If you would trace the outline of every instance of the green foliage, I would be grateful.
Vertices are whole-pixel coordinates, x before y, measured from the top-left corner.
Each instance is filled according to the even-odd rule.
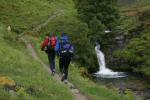
[[[16,41],[11,43],[11,42],[3,38],[3,31],[5,28],[3,27],[3,30],[1,30],[0,31],[0,47],[1,45],[0,52],[0,75],[4,75],[9,77],[15,81],[17,87],[20,86],[20,88],[17,88],[17,90],[16,95],[10,94],[2,88],[0,88],[0,99],[5,100],[24,100],[24,98],[26,98],[32,100],[40,100],[42,99],[47,100],[51,99],[52,100],[67,100],[67,99],[71,100],[74,98],[73,97],[66,86],[65,85],[61,85],[50,77],[49,73],[44,69],[40,63],[32,58],[29,51],[28,51],[23,43]],[[1,29],[2,29],[2,26],[0,26],[0,29]]]
[[[120,96],[120,95],[117,90],[111,88],[107,89],[109,88],[103,86],[103,85],[98,84],[98,85],[92,82],[90,79],[82,77],[80,74],[80,69],[79,69],[75,66],[81,66],[76,64],[77,63],[72,63],[70,66],[70,71],[69,73],[70,77],[69,77],[70,79],[81,92],[82,93],[86,94],[87,95],[93,100],[98,100],[102,99],[103,100],[121,100],[119,99],[124,100],[135,100],[132,98],[130,98],[134,96],[131,92],[126,95]]]
[[[89,60],[91,60],[90,63],[95,63],[95,67],[97,63],[97,62],[94,51],[94,46],[93,44],[95,44],[96,41],[101,41],[102,43],[100,44],[109,44],[110,41],[107,41],[113,38],[112,35],[115,35],[113,34],[105,36],[104,32],[105,30],[109,30],[114,31],[117,24],[118,24],[119,20],[119,13],[117,9],[117,0],[74,0],[78,12],[78,16],[80,19],[82,21],[86,23],[87,23],[88,27],[88,31],[87,38],[91,43],[90,45],[93,45],[93,47],[93,48],[89,48],[89,55],[93,55],[94,56],[89,56],[93,58]],[[105,48],[105,51],[108,51],[109,48]],[[91,69],[96,69],[94,68],[91,66],[90,65]],[[87,60],[88,61],[88,55],[86,58]]]
[[[1,0],[0,7],[1,11],[0,12],[0,21],[6,25],[7,26],[11,26],[12,30],[18,33],[22,33],[21,32],[26,30],[30,30],[40,24],[46,21],[48,17],[50,17],[61,12],[62,10],[65,14],[69,15],[67,14],[73,15],[72,10],[74,13],[74,9],[69,10],[68,7],[71,8],[72,6],[73,9],[72,1],[73,0],[65,0],[67,1],[61,0]],[[61,15],[63,15],[62,13]]]
[[[10,100],[11,95],[7,92],[5,91],[3,87],[0,86],[0,100]]]
[[[150,16],[149,18],[150,14],[150,9],[148,10],[143,11],[139,17],[139,19],[141,23],[141,28],[146,31],[150,32]]]
[[[95,67],[95,62],[96,64],[95,60],[96,56],[94,52],[94,48],[91,44],[89,39],[87,38],[88,36],[87,37],[88,30],[88,26],[87,24],[80,21],[76,18],[77,17],[71,16],[72,17],[65,15],[67,16],[61,16],[56,18],[55,20],[51,21],[51,23],[41,30],[41,32],[50,33],[48,34],[52,33],[56,33],[59,38],[60,34],[60,33],[64,32],[68,34],[71,39],[70,39],[72,42],[75,48],[74,60],[78,62],[84,64],[82,65],[86,65],[87,68],[94,67]],[[40,41],[43,41],[44,39],[44,35],[42,34],[40,35],[41,39]]]
[[[77,12],[75,8],[73,7],[75,6],[73,1],[71,0],[45,0],[31,0],[25,1],[13,0],[13,3],[12,0],[2,0],[0,4],[1,11],[0,12],[0,21],[7,26],[10,26],[13,32],[14,31],[20,33],[23,31],[30,30],[40,24],[46,21],[48,17],[55,16],[56,14],[63,13],[58,16],[54,18],[44,27],[38,32],[41,33],[46,33],[44,34],[51,33],[55,33],[59,36],[61,32],[65,32],[69,34],[75,46],[76,51],[75,55],[75,59],[90,67],[93,66],[95,66],[92,58],[95,55],[91,54],[93,53],[89,54],[88,53],[93,52],[93,46],[92,46],[87,38],[88,28],[88,26],[84,23],[78,20],[76,16],[77,16]],[[11,32],[7,32],[7,29],[4,35],[5,39],[16,42],[15,38],[17,36]],[[84,44],[86,48],[85,51],[84,51],[82,43],[86,43],[88,44]],[[42,39],[39,41],[43,40],[43,34],[41,34]],[[78,41],[76,41],[76,38],[78,38]],[[36,33],[30,33],[33,34],[38,34]],[[90,59],[89,55],[91,56],[91,58]],[[79,55],[82,54],[82,56]],[[13,6],[13,10],[12,8]]]
[[[120,19],[120,24],[116,27],[119,29],[123,32],[124,32],[125,35],[131,34],[128,32],[134,29],[140,25],[140,23],[138,19],[138,16],[122,16]]]
[[[149,75],[149,74],[148,70],[146,71],[145,69],[149,69],[149,65],[150,67],[149,63],[150,51],[149,52],[150,46],[150,37],[149,32],[143,32],[139,37],[135,38],[133,38],[125,49],[121,51],[119,51],[116,53],[115,53],[117,57],[121,57],[122,58],[130,65],[132,69],[136,69],[136,71],[140,71],[144,73]]]
[[[90,28],[89,32],[88,37],[92,42],[95,42],[95,40],[102,40],[102,38],[104,30],[106,30],[106,28],[104,24],[102,24],[102,22],[95,17],[90,21],[89,28],[90,26]]]
[[[88,96],[90,99],[95,100],[100,100],[98,99],[107,100],[121,100],[119,99],[126,100],[134,100],[129,97],[134,96],[130,94],[132,93],[129,94],[131,95],[126,94],[128,95],[123,95],[122,97],[120,96],[117,90],[109,89],[100,84],[98,85],[93,82],[88,78],[87,77],[83,77],[80,75],[84,73],[81,72],[84,72],[83,69],[80,69],[84,66],[76,63],[74,63],[72,62],[69,66],[69,73],[68,78],[69,78],[68,80],[72,82],[75,86],[77,88],[81,91],[80,92]],[[30,36],[30,40],[35,44],[40,43],[40,41],[38,41],[38,39],[32,37],[32,39]],[[48,65],[48,60],[46,56],[44,57],[45,56],[40,56],[41,60],[47,63]],[[38,55],[44,55],[44,53],[39,50],[38,46],[34,48],[38,51]],[[59,68],[58,59],[56,64],[57,66],[57,72],[59,72]]]
[[[150,75],[150,66],[149,62],[150,52],[149,53],[150,45],[150,34],[149,36],[150,31],[149,26],[150,21],[149,14],[150,16],[149,10],[144,10],[146,11],[142,11],[138,16],[126,17],[124,21],[123,19],[120,27],[124,29],[121,30],[125,31],[126,40],[128,41],[126,45],[125,49],[117,51],[115,51],[114,55],[117,56],[117,59],[122,59],[123,62],[126,63],[128,69],[131,69],[137,72],[140,72],[147,75]],[[122,65],[124,65],[123,63]]]
[[[130,100],[134,100],[135,99],[134,94],[134,93],[130,91],[126,91],[126,97]]]
[[[98,18],[96,19],[98,20],[105,26],[109,29],[113,29],[114,26],[117,21],[117,20],[119,17],[116,7],[116,0],[93,0],[95,1],[91,0],[75,0],[75,2],[77,6],[76,6],[78,10],[79,16],[81,19],[82,20],[89,24],[91,20],[93,20],[94,17]]]

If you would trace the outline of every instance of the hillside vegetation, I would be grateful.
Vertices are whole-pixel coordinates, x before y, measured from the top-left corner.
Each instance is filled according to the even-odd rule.
[[[65,100],[70,99],[68,100],[73,100],[73,97],[70,92],[69,94],[69,89],[65,86],[60,84],[51,78],[49,73],[46,73],[46,70],[42,68],[41,64],[32,58],[29,52],[21,41],[17,41],[13,40],[16,34],[11,32],[9,32],[7,31],[5,26],[1,24],[0,25],[0,60],[0,92],[0,100],[25,100],[23,99],[30,100],[42,100],[40,99],[47,100],[49,99],[54,100]],[[10,90],[8,89],[16,91],[16,93],[15,94],[11,93],[7,90]],[[2,87],[3,84],[6,87]],[[12,81],[7,81],[9,80],[14,80]],[[6,79],[4,78],[1,77],[6,77]],[[64,98],[61,97],[64,96]]]
[[[1,11],[0,12],[0,21],[4,23],[6,25],[8,25],[15,29],[19,31],[28,30],[35,27],[39,24],[44,22],[48,17],[60,12],[62,9],[65,13],[65,14],[69,13],[70,15],[70,9],[67,8],[70,8],[72,2],[70,1],[72,0],[66,0],[65,2],[61,0],[53,1],[55,0],[1,0],[0,7]]]
[[[109,90],[108,88],[110,87],[106,87],[102,85],[97,84],[91,81],[92,80],[87,77],[88,72],[87,71],[84,67],[84,66],[78,63],[72,62],[69,69],[69,79],[75,86],[75,87],[79,89],[81,93],[82,93],[89,97],[90,100],[100,100],[98,99],[107,100],[121,100],[119,99],[126,100],[134,100],[134,94],[132,92],[128,91],[126,91],[126,94],[122,96],[119,93],[118,89],[116,89],[112,87],[111,86]],[[34,47],[42,61],[48,64],[47,55],[46,57],[45,52],[41,52],[40,49],[40,44],[42,40],[39,40],[39,39],[35,37],[31,37],[27,36],[26,38],[27,38],[33,43]],[[58,59],[57,62],[57,72],[59,73],[58,63]]]
[[[150,6],[150,1],[148,0],[119,0],[119,4],[121,8],[120,11],[121,9],[121,13],[122,15],[131,16],[135,16],[139,14],[141,12],[146,11],[144,10],[149,10],[150,9],[149,4]]]
[[[87,78],[81,76],[81,73],[86,72],[86,69],[79,69],[80,66],[84,66],[84,63],[89,64],[89,68],[96,67],[90,62],[96,62],[95,59],[90,58],[87,56],[91,56],[95,53],[91,50],[94,48],[90,44],[90,42],[86,36],[87,36],[88,27],[86,23],[80,21],[77,17],[77,12],[74,6],[74,2],[71,0],[1,0],[0,7],[1,8],[0,15],[0,60],[0,100],[73,100],[74,98],[67,87],[64,85],[59,83],[52,78],[48,72],[44,69],[40,63],[31,57],[30,53],[27,49],[25,45],[18,37],[19,34],[25,31],[32,31],[25,37],[33,43],[33,46],[36,50],[39,56],[43,61],[48,64],[47,57],[44,53],[40,51],[40,44],[43,39],[45,33],[55,33],[59,35],[60,32],[67,32],[71,37],[74,43],[78,49],[76,51],[75,60],[82,64],[72,63],[70,69],[70,75],[69,80],[84,94],[93,100],[100,100],[98,99],[107,100],[133,100],[133,94],[127,90],[127,95],[120,96],[117,89],[109,89],[102,85],[98,85],[93,82]],[[38,32],[40,33],[35,33],[32,29],[44,22],[50,17],[60,12],[64,12],[58,16],[52,19],[49,24],[45,26]],[[10,26],[11,30],[7,30],[8,26]],[[89,51],[92,54],[88,54]]]
[[[129,6],[125,5],[120,8],[121,10],[120,9],[122,16],[121,20],[122,19],[121,23],[119,27],[121,27],[122,35],[125,37],[123,41],[124,41],[125,46],[121,50],[117,51],[116,50],[114,54],[116,58],[117,56],[118,62],[122,62],[121,66],[125,66],[121,68],[130,69],[131,69],[136,72],[139,72],[145,75],[150,75],[150,63],[149,65],[150,58],[149,60],[150,54],[149,50],[150,48],[150,16],[150,5],[149,7],[150,1],[148,0],[132,0],[135,2],[132,2]],[[125,0],[127,1],[129,0]]]

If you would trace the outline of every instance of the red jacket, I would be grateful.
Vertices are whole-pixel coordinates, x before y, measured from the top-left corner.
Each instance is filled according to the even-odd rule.
[[[41,46],[41,49],[43,49],[48,45],[49,41],[49,37],[46,37]]]

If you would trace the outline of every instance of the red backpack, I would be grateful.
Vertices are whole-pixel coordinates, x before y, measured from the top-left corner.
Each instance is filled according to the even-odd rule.
[[[57,41],[56,36],[51,36],[53,37],[49,37],[49,41],[48,45],[52,48],[55,48]]]

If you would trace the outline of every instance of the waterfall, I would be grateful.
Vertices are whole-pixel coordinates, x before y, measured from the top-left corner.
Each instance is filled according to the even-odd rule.
[[[103,53],[100,49],[100,45],[98,43],[95,48],[96,53],[98,61],[99,67],[99,71],[96,73],[94,74],[99,75],[102,77],[111,78],[124,77],[123,73],[121,72],[115,72],[110,69],[106,67],[105,58],[104,54]]]

